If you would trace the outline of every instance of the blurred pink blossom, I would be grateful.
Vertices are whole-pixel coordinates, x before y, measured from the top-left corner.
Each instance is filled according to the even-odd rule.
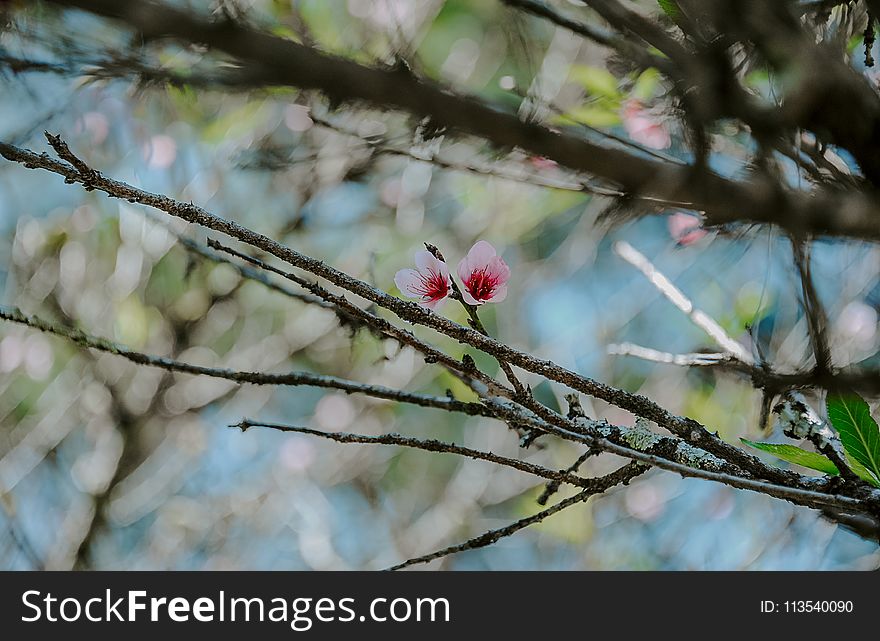
[[[702,220],[697,216],[683,212],[676,212],[669,216],[667,220],[667,224],[670,235],[679,245],[686,246],[693,244],[705,237],[709,232],[702,227]]]
[[[671,145],[671,138],[668,130],[664,124],[648,111],[640,101],[632,99],[624,103],[622,110],[623,125],[627,133],[634,141],[654,149],[665,149]]]
[[[464,286],[462,293],[465,302],[472,305],[478,305],[488,302],[502,302],[507,296],[507,282],[510,276],[510,269],[491,244],[481,240],[474,244],[465,258],[459,262],[457,272]]]
[[[416,269],[402,269],[396,273],[394,281],[401,293],[408,297],[420,299],[420,303],[432,310],[448,297],[451,283],[448,266],[429,252],[424,250],[415,253],[415,259]]]
[[[177,156],[177,145],[175,139],[168,135],[160,134],[151,137],[149,141],[144,147],[143,154],[148,163],[151,168],[160,169],[165,169],[171,166],[174,162]]]
[[[540,170],[553,169],[558,167],[558,163],[544,156],[530,156],[529,161],[534,168]]]

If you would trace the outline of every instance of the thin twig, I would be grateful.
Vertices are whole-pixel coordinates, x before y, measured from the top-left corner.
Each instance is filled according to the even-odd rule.
[[[504,4],[545,19],[561,27],[604,46],[612,48],[644,68],[653,67],[660,69],[669,70],[668,60],[654,54],[617,33],[611,32],[594,26],[590,24],[567,17],[541,0],[503,0]]]
[[[690,299],[686,296],[640,252],[625,241],[619,241],[614,244],[614,250],[619,256],[642,272],[645,276],[657,290],[687,316],[695,325],[701,329],[729,354],[747,364],[754,365],[754,359],[750,353],[739,343],[731,338],[719,324],[702,310],[696,309]]]
[[[236,257],[258,267],[263,270],[277,274],[303,287],[342,312],[348,314],[383,335],[396,340],[401,344],[411,347],[422,354],[426,362],[439,364],[469,385],[472,380],[478,380],[493,393],[510,398],[513,394],[510,390],[479,370],[453,358],[416,337],[411,333],[401,329],[374,314],[355,305],[342,296],[333,293],[318,284],[224,245],[218,241],[208,238],[208,247]]]
[[[728,353],[696,353],[678,354],[661,351],[631,343],[626,342],[618,344],[609,344],[606,351],[610,355],[620,355],[634,357],[653,362],[671,364],[688,367],[695,366],[699,367],[718,366],[735,366],[740,363]]]
[[[425,440],[394,434],[370,435],[340,432],[328,432],[300,426],[259,421],[245,418],[233,426],[244,431],[252,427],[262,427],[284,432],[307,434],[343,443],[392,445],[434,452],[455,454],[473,459],[482,460],[519,470],[551,481],[557,484],[565,483],[584,488],[595,488],[595,480],[578,476],[568,471],[557,471],[520,460],[433,439]]]
[[[860,495],[871,498],[863,499],[782,485],[762,480],[742,477],[730,474],[692,467],[658,455],[645,453],[631,447],[616,444],[608,439],[580,429],[573,431],[518,412],[515,408],[502,402],[489,400],[485,403],[493,408],[498,418],[517,421],[567,440],[597,447],[606,452],[617,454],[648,465],[689,477],[715,481],[735,488],[753,491],[802,505],[818,508],[828,506],[850,511],[869,512],[877,509],[876,505],[880,505],[880,490],[863,488]],[[788,478],[799,478],[805,486],[811,480],[792,473],[784,476]],[[813,478],[813,486],[820,486],[817,480]]]
[[[343,322],[352,323],[355,319],[333,305],[318,297],[291,289],[276,282],[260,271],[237,263],[215,252],[210,251],[208,247],[190,238],[169,230],[176,235],[178,241],[189,251],[211,261],[228,265],[235,269],[243,277],[258,282],[272,290],[310,305],[318,306],[333,311],[342,317]]]
[[[15,309],[0,307],[0,319],[24,325],[45,332],[64,337],[80,346],[120,356],[134,363],[188,374],[206,376],[228,380],[240,384],[300,386],[307,386],[336,389],[349,393],[358,393],[377,398],[473,415],[494,416],[492,412],[479,403],[470,403],[447,397],[439,397],[408,392],[378,385],[370,385],[336,377],[296,371],[282,374],[275,374],[206,367],[183,362],[164,357],[142,353],[100,337],[94,337],[74,328],[48,322],[35,316],[28,316]]]
[[[568,370],[551,361],[540,359],[438,315],[418,304],[400,299],[311,257],[307,256],[232,221],[223,219],[191,203],[183,203],[162,195],[151,193],[103,176],[100,172],[85,177],[70,165],[53,160],[46,154],[39,154],[0,142],[0,155],[29,168],[41,168],[63,176],[67,182],[81,182],[86,189],[98,189],[112,196],[149,206],[184,220],[221,232],[269,253],[294,266],[326,279],[336,285],[391,311],[401,319],[429,327],[451,338],[468,344],[493,356],[567,386],[574,390],[593,396],[655,422],[685,439],[762,477],[775,482],[791,482],[791,476],[785,471],[768,465],[717,437],[693,419],[676,416],[646,397],[630,393]]]
[[[816,362],[817,373],[832,372],[832,366],[831,353],[827,336],[827,316],[816,291],[812,276],[809,247],[806,240],[793,236],[790,236],[795,264],[798,272],[801,285],[803,306],[807,321],[810,339]]]
[[[459,302],[465,310],[468,315],[471,327],[485,336],[490,336],[479,317],[477,306],[466,302],[462,294],[460,287],[454,278],[450,278],[451,292],[450,296]],[[508,363],[501,359],[496,359],[500,367],[515,390],[517,399],[525,398],[528,394],[525,388]],[[425,243],[425,247],[432,255],[445,264],[446,260],[439,248],[429,243]]]
[[[634,477],[645,472],[647,468],[634,464],[629,464],[606,476],[596,479],[598,488],[585,490],[529,517],[522,519],[502,528],[491,530],[462,543],[447,547],[432,553],[410,559],[386,569],[392,571],[399,570],[414,565],[425,563],[463,551],[476,549],[488,546],[529,526],[538,523],[551,516],[573,505],[585,501],[594,495],[599,494],[619,484],[626,484]]]
[[[366,144],[371,145],[377,154],[399,156],[426,163],[451,171],[476,174],[501,180],[544,188],[568,191],[584,192],[607,197],[621,197],[653,203],[681,207],[691,207],[693,203],[677,200],[672,200],[642,195],[634,192],[627,192],[608,186],[598,186],[586,180],[559,180],[533,173],[519,175],[488,165],[455,162],[436,155],[425,155],[416,153],[411,150],[387,146],[381,146],[364,139],[361,135],[334,122],[310,113],[311,118],[315,124],[341,134],[355,138]],[[639,145],[622,137],[590,126],[570,118],[555,106],[550,107],[578,126],[589,130],[602,137],[613,141],[667,163],[683,165],[682,161]],[[299,158],[298,163],[309,158]]]
[[[567,474],[577,472],[581,465],[589,458],[601,452],[596,448],[589,448],[576,459],[569,467],[564,470]],[[551,496],[557,492],[561,484],[558,480],[554,480],[547,483],[544,490],[537,500],[538,505],[545,505]]]

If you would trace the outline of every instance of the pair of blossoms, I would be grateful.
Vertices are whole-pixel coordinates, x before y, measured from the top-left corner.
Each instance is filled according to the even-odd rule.
[[[640,101],[636,99],[632,99],[625,102],[621,110],[623,126],[629,136],[636,142],[653,149],[665,149],[671,146],[671,135],[663,121],[654,114]]]
[[[510,269],[491,244],[482,240],[475,243],[457,266],[457,274],[463,286],[460,290],[461,297],[466,304],[477,306],[490,302],[496,303],[504,300],[507,295],[507,285],[510,275]],[[431,252],[423,250],[415,253],[416,269],[402,269],[395,274],[394,281],[401,293],[409,298],[417,298],[421,304],[432,310],[436,310],[455,290],[447,264]]]
[[[501,302],[506,298],[510,269],[491,244],[481,240],[474,244],[464,259],[459,262],[457,272],[463,286],[459,292],[464,303],[476,306],[489,302]],[[421,304],[434,311],[455,291],[447,264],[431,252],[422,250],[415,254],[416,269],[402,269],[396,273],[394,281],[401,293],[409,298],[417,298]],[[659,120],[638,100],[630,100],[622,107],[622,117],[624,128],[633,140],[651,148],[664,149],[671,145],[671,136],[663,122]],[[705,233],[698,218],[685,213],[675,213],[670,220],[670,231],[681,244],[690,244],[700,239]]]

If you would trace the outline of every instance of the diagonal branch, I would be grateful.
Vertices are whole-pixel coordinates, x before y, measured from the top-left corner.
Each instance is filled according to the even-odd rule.
[[[614,250],[619,256],[639,270],[661,294],[687,316],[695,325],[701,329],[732,357],[748,365],[754,365],[754,358],[741,344],[731,338],[723,328],[716,321],[703,311],[694,307],[693,302],[661,272],[640,252],[625,241],[619,241],[614,244]]]
[[[628,342],[616,344],[609,344],[606,351],[610,355],[630,356],[653,362],[689,367],[718,367],[736,369],[744,365],[728,353],[707,353],[703,352],[687,353],[676,353],[666,352]],[[749,367],[745,370],[750,373],[753,369]]]
[[[790,473],[765,464],[755,457],[723,441],[695,420],[675,415],[644,396],[633,394],[568,370],[549,360],[540,359],[438,315],[423,306],[397,298],[369,284],[232,221],[221,218],[194,204],[180,202],[166,196],[149,192],[109,178],[96,171],[85,176],[71,165],[54,160],[46,154],[39,154],[0,142],[0,155],[29,168],[41,168],[64,177],[66,182],[80,183],[88,190],[100,190],[115,198],[119,198],[149,206],[186,221],[218,231],[269,253],[293,266],[325,279],[337,286],[389,310],[405,321],[425,326],[525,370],[565,385],[574,390],[598,398],[656,423],[697,446],[771,481],[784,483],[792,481]],[[49,140],[58,146],[59,155],[71,154],[65,143],[54,137]]]
[[[576,475],[569,471],[557,471],[517,459],[502,456],[492,453],[432,439],[425,440],[394,434],[370,435],[340,432],[328,432],[300,426],[259,421],[245,418],[233,426],[244,431],[252,427],[262,427],[284,432],[305,434],[348,444],[373,444],[392,445],[434,452],[455,454],[473,459],[486,461],[528,473],[558,483],[565,483],[587,489],[596,488],[595,479],[589,479]]]
[[[24,315],[19,310],[0,307],[0,319],[16,323],[63,337],[83,347],[117,355],[137,364],[188,374],[206,376],[228,380],[240,384],[300,386],[306,386],[335,389],[349,393],[359,393],[376,398],[474,415],[491,416],[495,414],[479,403],[470,403],[447,397],[438,397],[408,392],[379,385],[370,385],[336,377],[296,371],[282,374],[275,374],[206,367],[178,361],[164,357],[142,353],[102,338],[91,336],[78,329],[48,322],[37,317]]]
[[[806,241],[791,235],[791,240],[795,264],[798,271],[801,287],[803,308],[806,316],[810,339],[816,362],[816,370],[819,375],[832,371],[832,364],[831,353],[827,336],[827,316],[816,291],[811,271],[810,251]]]
[[[311,292],[320,300],[348,315],[386,337],[397,340],[400,344],[411,347],[422,354],[426,362],[440,364],[453,374],[469,385],[475,380],[483,384],[490,392],[506,397],[512,396],[511,391],[478,369],[455,359],[417,338],[411,333],[397,327],[367,310],[362,309],[349,301],[343,296],[338,295],[315,283],[296,274],[282,270],[270,264],[226,246],[213,239],[208,239],[208,244],[212,249],[229,254],[269,272],[274,273],[296,283]]]
[[[590,448],[580,455],[569,467],[564,472],[571,473],[577,472],[580,467],[586,460],[601,451],[595,448]],[[557,492],[561,484],[559,481],[554,480],[547,484],[544,490],[537,500],[538,505],[546,505],[551,496]]]
[[[463,551],[476,549],[488,546],[529,526],[540,522],[550,516],[578,503],[585,501],[594,495],[602,493],[619,484],[627,484],[631,479],[647,470],[647,468],[631,463],[604,477],[597,479],[597,488],[585,490],[529,517],[522,519],[502,528],[491,530],[469,540],[422,556],[416,557],[387,568],[390,571],[399,570],[414,565],[425,563]]]
[[[834,494],[803,488],[807,486],[819,487],[827,485],[827,481],[808,478],[789,472],[782,475],[791,486],[695,467],[672,460],[660,455],[643,452],[629,445],[620,445],[603,436],[596,430],[582,424],[564,423],[565,427],[550,424],[534,417],[523,414],[507,403],[490,399],[485,403],[495,411],[498,418],[519,422],[537,430],[542,430],[564,439],[600,448],[606,452],[617,454],[644,464],[677,473],[683,476],[715,481],[735,488],[753,491],[801,505],[818,508],[829,506],[848,511],[871,513],[880,507],[880,491],[866,487],[860,488],[860,498]],[[607,425],[603,422],[591,427]]]
[[[585,22],[568,17],[541,0],[501,0],[505,5],[547,20],[556,25],[599,44],[611,48],[644,68],[654,67],[670,72],[669,59],[661,57],[613,32],[608,31]]]
[[[576,171],[589,173],[615,183],[626,193],[640,194],[666,201],[692,202],[693,208],[704,212],[712,225],[745,220],[777,224],[793,230],[876,239],[880,238],[874,215],[876,204],[874,197],[863,193],[843,195],[832,191],[818,191],[808,195],[780,190],[773,177],[754,173],[744,181],[731,180],[700,167],[684,167],[597,144],[569,133],[555,131],[533,122],[522,122],[516,115],[499,110],[477,98],[461,95],[399,69],[369,67],[230,21],[212,22],[186,11],[152,0],[123,4],[114,0],[54,0],[55,4],[81,8],[101,16],[121,20],[148,39],[168,37],[192,43],[201,43],[253,67],[254,78],[261,78],[266,86],[289,86],[320,90],[333,101],[361,101],[383,108],[395,109],[431,119],[437,124],[489,140],[500,148],[520,148],[555,161]],[[674,41],[661,40],[662,30],[652,29],[647,21],[628,15],[618,16],[630,29],[670,54]],[[590,3],[611,22],[613,6],[605,1]]]

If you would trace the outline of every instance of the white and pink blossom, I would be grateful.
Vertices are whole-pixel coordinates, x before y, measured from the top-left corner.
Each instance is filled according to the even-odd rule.
[[[487,302],[497,303],[503,301],[507,295],[507,285],[510,275],[510,269],[491,244],[481,240],[474,244],[464,259],[459,262],[457,272],[463,284],[462,295],[465,302],[471,305],[480,305]]]
[[[693,244],[700,240],[708,234],[707,230],[703,228],[702,220],[697,216],[684,212],[676,212],[669,216],[667,220],[667,224],[670,235],[680,246],[688,246]]]
[[[415,257],[416,269],[403,269],[397,272],[394,278],[395,283],[402,294],[411,298],[418,298],[420,303],[426,307],[433,310],[448,297],[451,286],[451,281],[447,265],[429,252],[424,250],[416,252]]]
[[[632,140],[653,149],[665,149],[671,146],[671,136],[665,124],[647,110],[640,101],[634,99],[626,102],[623,106],[621,114],[624,128]]]
[[[530,164],[536,169],[543,170],[554,169],[558,167],[558,163],[544,156],[530,156],[529,159]]]

